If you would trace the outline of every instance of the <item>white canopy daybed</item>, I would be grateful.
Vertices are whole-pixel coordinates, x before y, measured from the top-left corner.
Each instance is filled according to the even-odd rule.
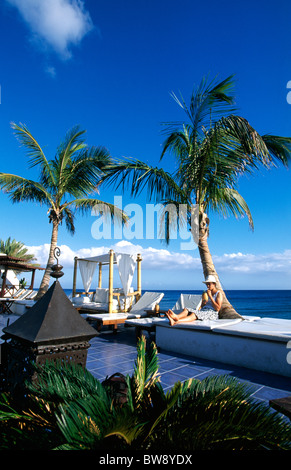
[[[75,298],[76,294],[77,269],[79,268],[86,296],[87,296],[86,307],[89,306],[88,298],[91,285],[97,266],[99,267],[99,274],[98,287],[95,292],[104,297],[101,303],[108,305],[102,305],[108,313],[112,313],[121,309],[120,296],[124,296],[125,301],[123,310],[125,311],[129,307],[126,303],[126,298],[131,298],[130,306],[134,296],[138,300],[141,295],[141,263],[142,259],[140,254],[134,255],[123,253],[116,253],[111,249],[108,254],[85,258],[75,258],[72,297]],[[113,264],[117,264],[122,286],[122,290],[114,290],[113,285]],[[102,289],[102,266],[109,265],[109,276],[108,289]],[[137,267],[137,291],[132,291],[131,285],[136,265]],[[117,297],[119,309],[114,304],[114,296]]]

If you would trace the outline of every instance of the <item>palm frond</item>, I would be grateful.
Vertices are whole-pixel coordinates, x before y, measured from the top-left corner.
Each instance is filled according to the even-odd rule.
[[[63,212],[65,221],[66,227],[69,233],[73,235],[75,233],[74,216],[73,212],[72,211],[69,207],[65,207],[67,208],[64,208],[62,212]]]
[[[41,365],[33,364],[38,377],[37,381],[33,383],[27,383],[27,388],[31,394],[49,402],[61,403],[78,398],[82,398],[87,397],[95,393],[103,399],[107,399],[107,394],[100,382],[86,369],[74,363],[66,363],[59,361],[54,362],[50,361],[45,361],[47,362]]]
[[[179,164],[189,157],[190,155],[195,154],[195,147],[196,140],[192,141],[189,132],[189,126],[185,125],[182,125],[182,130],[176,130],[170,133],[170,134],[164,142],[163,145],[163,149],[161,154],[160,159],[162,159],[168,150],[175,156],[179,163]]]
[[[226,113],[230,114],[234,112],[235,108],[233,106],[234,99],[233,94],[233,88],[234,84],[232,75],[227,78],[218,83],[216,78],[209,82],[208,78],[203,78],[197,88],[193,90],[190,100],[189,108],[181,95],[180,99],[172,92],[172,96],[176,102],[183,110],[186,114],[192,126],[192,140],[199,140],[199,137],[203,128],[212,128],[212,120],[214,122]],[[171,134],[176,127],[181,127],[181,122],[174,123],[163,123],[167,126],[165,132]]]
[[[132,386],[134,389],[134,395],[135,403],[137,406],[149,391],[153,384],[157,382],[159,379],[157,375],[158,369],[158,360],[156,346],[152,342],[150,347],[146,353],[146,341],[144,336],[142,336],[139,341],[137,345],[137,358],[135,362],[134,374],[132,380]]]
[[[267,134],[262,136],[262,138],[270,154],[272,164],[275,166],[279,163],[284,165],[285,167],[289,167],[290,163],[291,147],[291,138],[276,136]]]
[[[145,189],[150,200],[154,200],[160,202],[167,199],[184,198],[184,194],[182,190],[170,174],[161,168],[153,167],[139,160],[129,159],[124,160],[118,160],[113,164],[108,166],[104,172],[105,173],[101,180],[101,184],[108,185],[112,185],[117,189],[128,190],[130,187],[131,195],[135,197],[142,193]]]
[[[16,136],[20,142],[25,148],[29,159],[30,166],[31,168],[39,165],[42,173],[46,175],[46,177],[54,181],[53,175],[48,161],[41,147],[37,141],[33,136],[25,125],[21,123],[18,125],[15,123],[11,123],[11,126],[14,130]]]
[[[86,399],[78,399],[65,405],[61,405],[57,417],[59,427],[64,437],[65,441],[64,445],[58,446],[58,450],[66,449],[77,450],[91,450],[118,449],[126,449],[136,437],[142,424],[138,422],[137,418],[128,407],[116,408],[112,407],[110,396],[100,398],[98,395],[92,395],[90,400]]]
[[[5,253],[6,255],[26,260],[29,263],[36,260],[36,259],[33,254],[29,254],[27,249],[23,243],[14,239],[11,239],[11,237],[8,237],[8,239],[4,241],[5,240],[0,239],[0,253]]]
[[[80,129],[80,126],[75,126],[67,132],[64,139],[60,144],[57,149],[56,155],[57,159],[60,155],[62,156],[61,161],[67,161],[66,159],[71,157],[72,154],[81,150],[85,147],[88,147],[85,143],[85,139],[83,137],[86,131]]]
[[[91,147],[83,150],[73,158],[71,163],[63,173],[64,177],[63,191],[69,192],[70,193],[77,197],[85,192],[90,193],[97,190],[104,170],[111,162],[110,152],[105,148],[100,146],[98,147]]]
[[[249,208],[244,198],[240,195],[238,191],[232,188],[224,187],[219,187],[211,184],[211,189],[207,192],[207,196],[205,196],[205,211],[208,208],[217,213],[225,217],[229,216],[231,214],[237,218],[242,217],[246,215],[251,229],[254,230],[254,225],[252,216]]]
[[[100,214],[107,220],[111,219],[113,221],[121,223],[127,223],[129,219],[126,213],[121,209],[117,206],[114,205],[95,198],[80,198],[69,202],[69,203],[62,205],[65,206],[70,205],[77,210],[85,214],[86,213],[90,212],[96,215]]]
[[[0,186],[3,191],[9,193],[11,198],[12,202],[28,201],[32,201],[49,204],[51,202],[51,198],[50,194],[42,184],[16,175],[4,173],[0,173]]]
[[[67,169],[71,167],[71,162],[73,155],[79,152],[87,147],[85,141],[81,138],[85,132],[84,130],[80,130],[79,126],[74,126],[66,135],[64,141],[60,145],[57,150],[56,156],[54,161],[54,165],[56,169],[56,183],[60,191],[64,185],[63,180]]]

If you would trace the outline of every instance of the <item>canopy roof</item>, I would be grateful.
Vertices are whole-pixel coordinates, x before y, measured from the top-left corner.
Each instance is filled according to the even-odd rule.
[[[26,260],[9,256],[1,253],[0,256],[0,269],[12,269],[15,271],[19,271],[23,272],[25,271],[29,272],[34,271],[37,269],[39,270],[43,270],[44,268],[32,265],[27,263]]]
[[[74,278],[73,287],[73,297],[75,293],[75,284],[77,264],[78,262],[85,292],[88,292],[90,288],[93,277],[97,264],[101,267],[103,265],[109,265],[109,285],[113,274],[112,273],[113,264],[117,264],[120,278],[123,288],[124,294],[127,295],[129,291],[137,261],[141,261],[141,258],[139,254],[116,253],[111,249],[110,252],[106,254],[84,258],[75,258]],[[101,287],[100,271],[99,273],[99,287]],[[108,290],[112,291],[113,287],[111,286]],[[139,279],[140,275],[138,275]]]
[[[79,258],[78,257],[78,261],[85,261],[98,263],[105,264],[109,264],[110,258],[110,254],[108,253],[106,254],[91,257]],[[116,258],[116,254],[114,251],[113,256],[113,260],[115,264],[117,262]]]

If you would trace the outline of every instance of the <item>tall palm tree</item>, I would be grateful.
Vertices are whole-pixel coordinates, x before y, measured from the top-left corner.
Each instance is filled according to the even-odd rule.
[[[21,144],[26,148],[29,159],[30,167],[38,167],[40,171],[39,181],[34,181],[14,174],[0,173],[0,188],[10,195],[12,202],[30,201],[46,205],[48,209],[47,215],[52,226],[52,231],[49,254],[46,268],[39,288],[38,297],[42,296],[47,290],[49,285],[51,268],[54,261],[54,252],[57,242],[59,225],[64,221],[68,230],[73,235],[75,231],[74,220],[74,212],[84,213],[90,211],[97,206],[101,207],[104,213],[121,221],[125,221],[126,217],[120,209],[93,197],[93,194],[97,192],[103,170],[110,162],[110,155],[104,147],[89,147],[84,140],[84,131],[77,126],[71,129],[60,144],[53,159],[48,160],[43,150],[37,141],[29,131],[25,125],[12,123],[12,127]]]
[[[175,205],[187,204],[188,223],[198,247],[205,277],[211,274],[216,277],[218,287],[222,290],[220,281],[214,265],[208,245],[209,225],[209,210],[225,216],[231,214],[236,217],[247,216],[251,227],[253,228],[253,222],[250,210],[246,202],[237,189],[238,177],[246,172],[252,174],[263,166],[269,168],[279,163],[287,166],[290,161],[291,139],[272,135],[261,135],[243,118],[234,113],[233,76],[219,82],[203,79],[200,85],[192,93],[189,106],[180,98],[173,94],[174,99],[186,114],[186,121],[167,123],[165,129],[166,139],[163,145],[161,158],[170,153],[175,156],[177,163],[177,170],[171,174],[160,168],[154,168],[140,161],[128,161],[118,162],[120,170],[116,171],[116,166],[112,166],[112,173],[108,172],[105,181],[124,188],[131,185],[134,196],[147,187],[149,196],[167,207],[170,203]],[[191,217],[195,204],[199,211],[199,225],[197,238]],[[220,314],[233,311],[224,293],[224,299]],[[166,216],[161,219],[166,224],[165,237],[169,239],[171,217]]]

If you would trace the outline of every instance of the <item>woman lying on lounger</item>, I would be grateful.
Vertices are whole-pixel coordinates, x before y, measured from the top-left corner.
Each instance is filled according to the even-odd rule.
[[[211,320],[218,319],[218,313],[221,307],[222,301],[222,295],[220,291],[216,287],[216,281],[214,276],[210,276],[203,282],[207,285],[207,290],[202,296],[201,308],[198,313],[194,310],[189,308],[184,308],[181,313],[175,314],[172,310],[168,310],[166,314],[169,320],[171,326],[172,326],[179,322],[191,322],[197,320]]]

